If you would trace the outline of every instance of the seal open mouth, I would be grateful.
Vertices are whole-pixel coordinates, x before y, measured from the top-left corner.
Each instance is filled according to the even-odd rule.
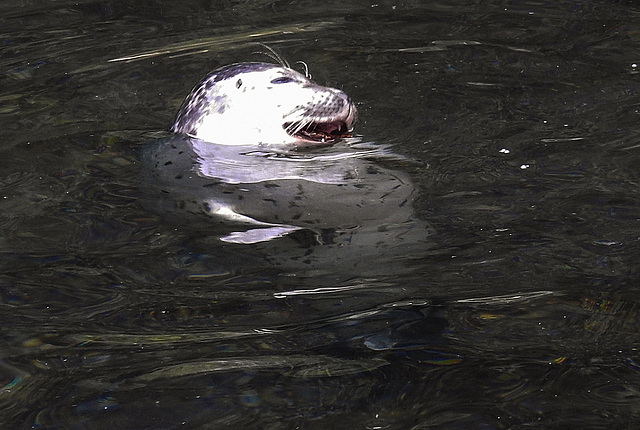
[[[283,127],[286,132],[297,140],[298,144],[303,146],[324,145],[328,145],[333,144],[342,139],[352,137],[352,130],[357,118],[357,110],[346,96],[340,98],[341,101],[346,99],[343,105],[342,112],[336,115],[323,115],[322,113],[308,114],[295,121],[283,123]]]
[[[315,143],[333,143],[340,139],[351,137],[351,131],[349,126],[346,121],[340,120],[334,120],[336,121],[324,122],[313,122],[308,124],[301,129],[295,130],[289,134],[299,140]],[[286,131],[290,131],[293,123],[287,123],[283,125]]]

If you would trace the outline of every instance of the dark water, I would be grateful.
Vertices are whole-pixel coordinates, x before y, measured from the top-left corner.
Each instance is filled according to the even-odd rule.
[[[640,10],[634,1],[359,2],[253,1],[43,2],[11,1],[0,6],[0,248],[0,424],[2,428],[85,429],[255,428],[260,429],[407,429],[634,428],[640,417],[640,332],[638,155],[640,151]],[[320,244],[296,234],[256,245],[221,242],[207,222],[165,214],[142,203],[150,196],[141,184],[141,149],[161,136],[192,85],[213,68],[233,62],[264,59],[256,42],[268,44],[292,62],[304,59],[317,82],[342,88],[358,103],[361,118],[356,131],[366,140],[388,145],[407,158],[380,161],[381,169],[410,177],[411,199],[397,209],[434,232],[407,247],[392,241],[380,255],[371,245],[363,253]]]

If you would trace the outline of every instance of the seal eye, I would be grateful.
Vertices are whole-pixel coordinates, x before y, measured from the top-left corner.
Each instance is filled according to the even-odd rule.
[[[280,84],[293,82],[294,80],[293,78],[285,76],[284,76],[273,79],[271,82],[273,84]]]
[[[236,88],[238,88],[239,89],[242,85],[242,81],[243,80],[239,79],[238,80],[236,83]]]

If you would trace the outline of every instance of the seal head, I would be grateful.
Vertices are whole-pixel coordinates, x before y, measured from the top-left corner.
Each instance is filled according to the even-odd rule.
[[[330,145],[345,137],[349,137],[357,116],[355,105],[345,93],[337,89],[318,85],[302,74],[290,68],[270,63],[240,63],[223,67],[213,72],[196,85],[181,106],[171,127],[171,131],[187,135],[206,142],[228,145],[247,145],[254,144],[307,146]]]

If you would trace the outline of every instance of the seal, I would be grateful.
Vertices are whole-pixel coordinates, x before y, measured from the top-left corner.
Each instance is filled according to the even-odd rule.
[[[350,137],[357,117],[357,110],[351,99],[342,90],[318,85],[306,76],[284,65],[259,62],[249,62],[229,65],[213,71],[194,87],[182,104],[170,128],[171,131],[207,142],[224,145],[286,145],[300,147],[331,145],[344,138]]]
[[[194,242],[189,245],[192,249],[202,248],[207,255],[223,242],[222,253],[240,252],[242,262],[250,252],[259,262],[266,258],[276,267],[298,269],[328,276],[332,284],[339,276],[349,280],[355,273],[392,273],[391,265],[401,271],[405,268],[391,263],[405,255],[418,255],[429,246],[433,228],[414,214],[412,203],[418,195],[407,172],[393,168],[401,164],[411,166],[412,161],[393,152],[388,145],[364,142],[350,134],[358,115],[354,104],[343,91],[319,85],[287,66],[268,63],[239,63],[220,68],[206,77],[193,89],[180,108],[170,129],[176,134],[148,144],[141,155],[146,168],[143,182],[149,191],[146,202]],[[296,151],[300,147],[312,147],[304,151]]]

